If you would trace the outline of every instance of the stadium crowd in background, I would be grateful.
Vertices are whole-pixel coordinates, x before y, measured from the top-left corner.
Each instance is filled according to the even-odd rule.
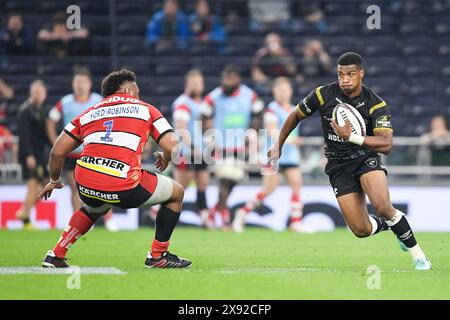
[[[89,30],[83,27],[75,30],[69,30],[66,25],[67,14],[63,13],[54,14],[53,20],[51,25],[45,27],[39,31],[37,35],[38,39],[38,50],[42,53],[54,55],[60,58],[70,54],[71,55],[84,55],[90,52]]]
[[[8,128],[4,125],[0,123],[0,164],[5,164],[10,163],[15,164],[18,160],[18,144],[14,136]]]
[[[180,9],[177,0],[165,0],[164,2],[163,9],[155,13],[148,24],[146,32],[146,44],[156,52],[162,52],[167,50],[180,49],[186,48],[188,46],[189,34],[190,33],[188,19],[187,15]]]
[[[218,46],[219,51],[223,52],[223,45],[226,40],[226,33],[219,17],[211,13],[209,3],[205,0],[199,0],[195,2],[194,12],[190,15],[181,10],[177,0],[164,0],[163,9],[155,13],[148,24],[146,32],[146,44],[153,50],[159,53],[176,49],[186,49],[192,42],[203,43],[211,43]]]
[[[421,136],[421,140],[422,146],[419,158],[423,164],[437,166],[448,166],[450,163],[450,132],[448,128],[447,120],[444,115],[440,114],[432,117],[430,124],[429,132],[426,133]]]
[[[6,27],[0,30],[0,47],[2,47],[5,54],[9,55],[22,54],[30,54],[34,53],[35,45],[35,35],[31,28],[25,25],[24,24],[23,18],[19,13],[14,13],[9,15]]]
[[[13,88],[0,78],[0,121],[4,121],[7,115],[7,111],[8,101],[12,100],[14,97],[14,92]]]
[[[196,41],[200,43],[212,43],[218,45],[219,50],[223,53],[223,46],[226,40],[226,33],[224,28],[218,16],[211,14],[210,7],[206,0],[197,0],[195,7],[195,13],[191,14],[189,18],[191,28],[191,32]]]
[[[277,33],[270,33],[265,37],[264,46],[256,52],[252,60],[252,77],[255,87],[258,92],[266,93],[270,92],[271,82],[274,78],[282,76],[293,78],[297,77],[297,69],[294,57],[287,48],[283,47],[282,39]]]

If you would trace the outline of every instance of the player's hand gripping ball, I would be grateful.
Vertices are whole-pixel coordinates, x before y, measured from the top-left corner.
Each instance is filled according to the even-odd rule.
[[[357,135],[362,136],[366,135],[366,128],[364,120],[358,110],[352,106],[344,103],[339,103],[334,109],[332,114],[332,118],[339,126],[344,127],[348,121],[351,129],[351,132]]]

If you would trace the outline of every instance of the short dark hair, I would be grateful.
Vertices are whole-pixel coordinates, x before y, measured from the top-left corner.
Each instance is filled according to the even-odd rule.
[[[106,97],[115,93],[119,90],[122,84],[126,82],[136,82],[136,77],[134,72],[126,69],[122,69],[117,71],[113,71],[104,78],[101,85],[101,94]]]
[[[60,12],[53,15],[52,21],[54,25],[61,24],[66,24],[67,15],[63,12]]]
[[[201,69],[194,68],[194,69],[189,70],[185,75],[185,80],[186,80],[191,77],[194,76],[199,76],[203,77],[204,76],[202,71],[201,70]]]
[[[21,13],[17,11],[15,11],[11,12],[8,16],[8,20],[9,19],[13,17],[20,17],[20,18],[23,22],[23,18]]]
[[[363,62],[362,58],[358,53],[352,52],[346,52],[339,57],[338,61],[338,65],[344,65],[342,66],[349,65],[353,65],[353,64],[361,68],[363,67]]]
[[[234,74],[240,77],[241,77],[241,73],[239,69],[236,66],[232,65],[228,65],[222,70],[222,74],[220,75],[224,76],[232,74]]]
[[[77,75],[81,75],[89,77],[91,80],[92,76],[92,75],[90,71],[87,67],[83,67],[78,66],[74,67],[74,78]]]

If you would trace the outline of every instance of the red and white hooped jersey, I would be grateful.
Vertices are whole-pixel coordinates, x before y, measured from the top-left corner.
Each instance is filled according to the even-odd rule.
[[[158,143],[165,134],[174,130],[158,109],[149,104],[125,94],[114,94],[104,99],[90,108],[66,125],[64,131],[73,138],[83,143],[84,148],[75,170],[75,179],[82,186],[98,190],[111,191],[116,191],[132,189],[141,181],[142,174],[141,157],[144,148],[149,136]]]

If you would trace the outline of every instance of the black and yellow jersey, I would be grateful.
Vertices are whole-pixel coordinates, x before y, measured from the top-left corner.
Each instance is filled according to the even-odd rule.
[[[346,141],[339,137],[334,131],[331,125],[332,113],[335,106],[340,103],[346,103],[351,105],[359,111],[365,121],[366,129],[366,135],[374,135],[374,131],[379,130],[393,130],[391,123],[391,115],[388,108],[387,103],[366,86],[362,85],[362,90],[360,95],[351,99],[343,93],[337,82],[318,87],[310,92],[306,97],[297,104],[296,110],[302,119],[307,117],[316,111],[320,112],[323,134],[326,144],[325,156],[330,159],[352,159],[372,153],[376,152],[355,144]]]

